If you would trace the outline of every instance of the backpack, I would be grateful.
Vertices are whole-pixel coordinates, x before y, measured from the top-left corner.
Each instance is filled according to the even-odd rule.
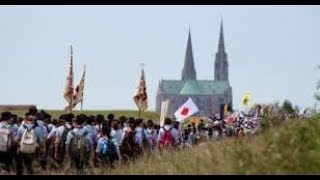
[[[125,155],[133,156],[135,151],[136,151],[135,136],[135,132],[132,131],[127,133],[126,134],[121,146],[121,150],[122,154],[127,154]]]
[[[62,153],[60,154],[64,154],[66,149],[66,144],[65,144],[67,137],[67,135],[70,130],[71,129],[68,129],[64,124],[64,128],[65,127],[63,132],[60,138],[59,138],[58,153],[58,154]]]
[[[20,152],[26,154],[32,154],[36,153],[36,147],[38,146],[37,141],[36,133],[34,129],[35,129],[36,126],[35,125],[30,129],[26,128],[28,127],[24,125],[23,127],[25,128],[25,129],[20,142]]]
[[[103,141],[100,142],[100,148],[101,146],[100,153],[107,161],[111,161],[111,162],[117,159],[118,159],[118,155],[117,148],[114,142],[110,139],[103,138]]]
[[[90,154],[90,146],[89,141],[86,136],[87,136],[88,132],[89,131],[85,131],[82,135],[76,135],[74,131],[71,131],[73,137],[70,144],[71,146],[70,148],[71,152],[71,156],[74,157],[80,157],[80,159],[84,158],[85,157],[89,154]]]
[[[5,125],[1,127],[0,132],[0,152],[9,152],[11,148],[12,142],[12,134],[9,129],[10,127],[11,126],[7,126]]]
[[[161,128],[165,131],[164,132],[160,138],[160,139],[159,143],[161,147],[168,147],[173,145],[174,143],[174,139],[172,133],[171,134],[172,127],[170,127],[168,131],[164,128]]]

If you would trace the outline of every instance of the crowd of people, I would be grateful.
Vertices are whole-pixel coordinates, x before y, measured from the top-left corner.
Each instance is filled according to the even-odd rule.
[[[0,163],[2,169],[10,172],[15,171],[17,175],[28,174],[34,174],[34,163],[37,162],[43,170],[52,169],[59,169],[69,166],[73,168],[76,174],[82,174],[91,167],[115,168],[119,163],[127,163],[138,158],[140,156],[149,154],[156,150],[162,151],[172,149],[178,149],[188,147],[196,144],[200,138],[208,140],[213,140],[228,136],[241,136],[248,132],[253,134],[259,125],[257,119],[249,119],[239,116],[229,116],[225,119],[211,117],[205,120],[201,119],[199,124],[191,123],[184,126],[179,122],[168,117],[164,121],[164,125],[160,127],[160,125],[151,120],[122,116],[117,118],[112,114],[108,114],[106,118],[100,114],[96,116],[81,114],[76,116],[71,113],[64,114],[55,119],[48,113],[44,111],[38,111],[36,107],[32,107],[26,112],[24,117],[19,117],[7,111],[1,113],[0,122]]]

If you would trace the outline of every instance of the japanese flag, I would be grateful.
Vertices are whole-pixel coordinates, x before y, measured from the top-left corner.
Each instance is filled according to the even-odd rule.
[[[179,122],[184,120],[185,119],[198,112],[199,110],[198,108],[191,98],[189,97],[187,101],[176,111],[174,115],[175,115],[175,116]]]

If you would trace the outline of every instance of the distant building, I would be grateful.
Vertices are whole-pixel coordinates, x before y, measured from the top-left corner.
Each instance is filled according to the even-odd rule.
[[[190,30],[189,31],[188,39],[185,58],[184,66],[182,70],[182,80],[160,80],[158,87],[156,99],[156,112],[160,114],[161,108],[161,102],[168,98],[170,102],[168,114],[172,116],[179,107],[190,97],[192,98],[200,110],[195,116],[209,116],[220,112],[220,108],[221,104],[227,104],[232,103],[232,89],[229,83],[228,74],[228,61],[227,54],[225,50],[223,31],[223,25],[221,21],[219,42],[218,45],[218,50],[215,57],[214,72],[214,80],[197,80],[193,57],[192,44]]]
[[[6,111],[28,111],[31,106],[36,106],[31,104],[29,105],[0,105],[0,110],[1,112]]]

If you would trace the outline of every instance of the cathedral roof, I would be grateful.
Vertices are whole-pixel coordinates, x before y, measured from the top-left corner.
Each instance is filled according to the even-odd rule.
[[[161,91],[164,94],[187,95],[213,95],[224,94],[230,87],[228,82],[226,81],[203,80],[189,80],[185,81],[173,80],[162,80],[161,85]]]
[[[181,90],[179,94],[184,95],[200,94],[202,94],[202,92],[201,87],[198,86],[199,82],[198,84],[197,81],[187,80],[184,84],[184,85]]]

